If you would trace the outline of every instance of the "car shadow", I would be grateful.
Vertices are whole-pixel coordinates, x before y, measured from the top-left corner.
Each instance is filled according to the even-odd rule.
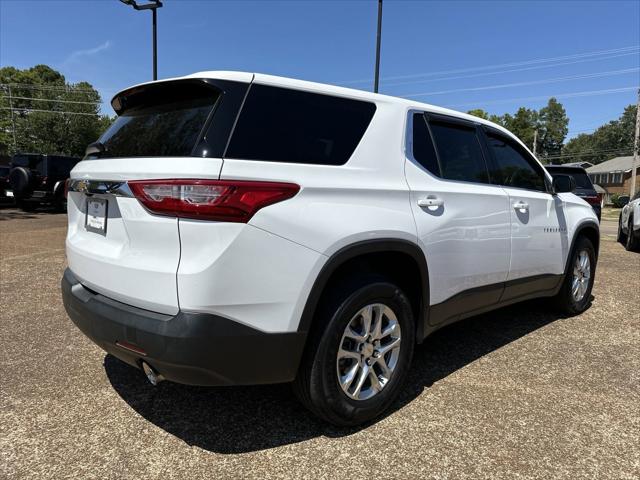
[[[40,207],[31,211],[25,211],[17,208],[13,205],[0,205],[0,221],[4,221],[16,219],[32,219],[54,214],[64,213],[52,207],[44,206],[46,207]]]
[[[139,414],[152,423],[189,444],[210,451],[223,454],[247,453],[299,442],[320,436],[345,437],[368,427],[345,428],[334,427],[317,419],[296,401],[289,385],[279,385],[240,387],[194,387],[165,382],[156,387],[149,386],[142,372],[110,355],[106,355],[104,365],[107,377],[118,394]],[[413,363],[405,386],[398,398],[384,416],[390,415],[408,404],[433,384],[487,354],[561,318],[538,301],[516,305],[462,321],[442,329],[432,335],[416,348]]]

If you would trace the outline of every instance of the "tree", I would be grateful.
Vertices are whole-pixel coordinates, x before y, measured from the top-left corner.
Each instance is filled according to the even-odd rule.
[[[27,152],[83,156],[86,145],[96,140],[111,123],[111,119],[107,116],[100,115],[99,108],[101,98],[97,91],[87,81],[69,85],[61,73],[45,65],[38,65],[28,69],[22,70],[11,67],[0,68],[0,119],[0,154],[12,154],[18,152]]]
[[[485,110],[481,109],[472,109],[467,112],[468,114],[487,120],[489,119],[489,115]]]
[[[568,141],[562,153],[573,157],[565,157],[566,161],[587,161],[596,164],[617,156],[628,155],[632,154],[635,131],[636,105],[628,105],[620,117],[598,128],[591,134],[581,134]]]
[[[527,147],[532,148],[536,129],[538,128],[538,113],[534,110],[528,109],[524,107],[520,107],[517,111],[514,116],[507,114],[503,115],[503,125],[520,139]]]
[[[564,108],[554,97],[549,99],[547,106],[542,108],[539,113],[539,127],[538,136],[540,141],[539,146],[539,152],[543,157],[559,155],[561,153],[564,141],[568,132],[568,125],[569,121]]]

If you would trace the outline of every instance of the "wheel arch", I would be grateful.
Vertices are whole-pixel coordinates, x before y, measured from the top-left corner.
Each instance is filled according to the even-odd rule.
[[[427,263],[424,254],[418,245],[407,240],[395,239],[375,239],[356,242],[342,248],[335,253],[325,262],[312,287],[301,316],[298,331],[308,333],[311,329],[315,316],[324,294],[328,292],[330,285],[351,274],[358,272],[380,273],[391,276],[411,298],[416,324],[416,338],[420,343],[424,336],[424,328],[427,318],[427,311],[429,303],[429,280]],[[399,275],[405,267],[408,268],[407,275]]]
[[[569,260],[573,254],[576,242],[579,237],[583,236],[590,240],[594,247],[597,259],[599,254],[600,240],[600,236],[599,225],[593,221],[586,221],[577,226],[573,237],[566,261],[565,275],[569,267]]]

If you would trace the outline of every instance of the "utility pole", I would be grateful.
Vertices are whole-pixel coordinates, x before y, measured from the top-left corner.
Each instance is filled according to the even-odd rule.
[[[380,56],[381,39],[382,17],[382,8],[383,0],[378,0],[378,12],[376,50],[375,68],[374,89],[374,93],[378,93],[379,87],[379,78]]]
[[[537,153],[536,155],[537,149],[537,142],[538,130],[537,127],[534,131],[534,137],[532,149],[533,154],[537,159]]]
[[[14,147],[14,153],[18,153],[17,152],[16,131],[13,106],[12,97],[11,87],[8,84],[7,87],[8,95],[9,99],[10,111],[12,126],[12,131]]]
[[[634,153],[632,163],[632,177],[630,191],[630,198],[633,198],[636,190],[636,171],[639,165],[638,158],[639,154],[640,132],[640,87],[638,90],[638,96],[636,112],[635,136],[634,143]]]

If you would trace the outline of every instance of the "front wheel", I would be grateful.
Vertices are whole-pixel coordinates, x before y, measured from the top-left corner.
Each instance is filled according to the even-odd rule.
[[[341,426],[350,426],[360,424],[379,416],[395,399],[403,383],[411,361],[415,340],[415,328],[409,299],[397,286],[381,278],[357,286],[347,287],[340,293],[329,296],[321,306],[316,327],[309,335],[307,350],[294,385],[294,391],[303,404],[318,416],[331,423]]]
[[[622,215],[620,215],[619,218],[617,233],[617,242],[622,243],[620,244],[626,245],[627,237],[623,230],[622,225]]]
[[[628,222],[626,240],[625,247],[627,251],[632,251],[634,252],[640,250],[640,242],[638,237],[640,237],[640,232],[636,233],[633,229],[633,216],[631,215]]]
[[[591,242],[588,238],[581,236],[577,240],[571,256],[568,261],[568,268],[560,291],[554,299],[557,307],[564,313],[571,315],[575,315],[583,312],[589,307],[591,300],[591,294],[593,286],[596,263],[596,259],[595,250]]]

